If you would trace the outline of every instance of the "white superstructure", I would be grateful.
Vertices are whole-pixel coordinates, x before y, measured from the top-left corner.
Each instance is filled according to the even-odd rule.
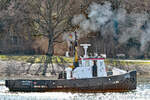
[[[82,45],[85,51],[85,54],[83,58],[78,59],[79,65],[79,66],[71,70],[67,68],[66,70],[67,74],[67,79],[75,79],[90,78],[99,77],[103,77],[107,76],[105,65],[104,60],[104,58],[94,58],[88,57],[87,51],[88,47],[88,46],[92,46],[89,44],[81,44],[81,47]],[[96,73],[96,76],[93,75],[93,73]],[[94,64],[95,62],[95,66]],[[97,71],[94,71],[95,70]]]
[[[94,61],[96,61],[97,71],[97,77],[103,77],[107,76],[105,65],[104,60],[104,58],[84,58],[80,59],[81,66],[80,66],[76,68],[72,71],[72,77],[77,79],[82,78],[93,78],[93,73],[92,75],[93,71],[92,68],[94,65]]]

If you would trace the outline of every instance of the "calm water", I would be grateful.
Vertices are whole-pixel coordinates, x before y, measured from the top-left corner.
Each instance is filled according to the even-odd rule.
[[[60,93],[55,92],[49,93],[18,93],[20,92],[16,93],[10,93],[6,87],[4,86],[0,86],[0,100],[150,100],[150,81],[146,81],[144,82],[138,82],[138,85],[136,90],[131,92],[121,93],[64,93],[58,92]],[[0,81],[1,82],[3,82],[4,81]]]

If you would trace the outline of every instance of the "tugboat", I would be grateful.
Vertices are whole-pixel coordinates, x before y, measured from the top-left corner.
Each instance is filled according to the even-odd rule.
[[[8,87],[10,91],[27,92],[85,92],[83,93],[92,92],[124,92],[136,89],[136,71],[126,71],[119,69],[116,68],[112,70],[112,74],[108,74],[107,70],[106,72],[106,67],[104,62],[104,58],[98,57],[89,57],[87,54],[87,50],[89,45],[90,47],[90,44],[81,44],[81,46],[83,46],[85,53],[83,57],[79,58],[78,59],[77,51],[77,47],[75,47],[75,57],[73,66],[68,67],[65,69],[66,75],[65,73],[65,78],[62,78],[62,74],[57,80],[25,80],[21,79],[15,80],[6,80],[5,83],[6,87]]]

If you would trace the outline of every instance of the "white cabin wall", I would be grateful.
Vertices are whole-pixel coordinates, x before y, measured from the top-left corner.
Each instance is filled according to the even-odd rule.
[[[84,78],[92,78],[92,67],[77,67],[77,68],[73,70],[72,74],[73,78],[79,79]]]
[[[81,67],[88,67],[86,66],[91,67],[92,67],[94,63],[93,62],[92,60],[82,60],[81,64],[82,62]]]
[[[107,74],[105,65],[104,60],[97,60],[97,73],[98,77],[103,77],[107,76]]]

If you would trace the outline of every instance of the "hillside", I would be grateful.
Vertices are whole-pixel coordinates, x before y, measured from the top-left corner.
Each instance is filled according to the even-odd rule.
[[[150,58],[150,52],[149,38],[150,32],[149,27],[150,27],[149,23],[150,1],[148,0],[71,0],[66,3],[63,7],[59,6],[59,10],[57,13],[56,9],[52,9],[52,14],[50,11],[51,19],[49,19],[45,11],[47,11],[45,2],[42,2],[42,4],[39,2],[34,3],[30,1],[22,1],[16,0],[15,2],[11,1],[7,1],[3,0],[3,3],[1,0],[0,5],[1,14],[0,19],[0,53],[3,54],[46,54],[50,52],[55,55],[64,56],[65,52],[69,50],[70,43],[74,41],[74,37],[70,39],[70,34],[74,34],[76,30],[78,36],[78,40],[79,44],[82,43],[88,43],[93,44],[89,51],[92,55],[95,53],[102,54],[106,54],[110,58],[116,58],[118,54],[124,54],[128,58]],[[49,26],[56,26],[54,25],[47,25],[48,22],[60,23],[55,25],[58,27],[46,27]],[[42,7],[43,7],[43,11],[40,12],[37,8],[36,3]],[[81,47],[79,51],[80,56],[83,54]],[[18,7],[12,4],[20,4]],[[59,17],[58,14],[60,14],[59,11],[63,11]],[[93,15],[94,10],[98,14]],[[42,19],[43,15],[47,20]],[[64,40],[64,34],[67,34],[65,38]],[[110,12],[109,16],[106,12]],[[103,8],[100,11],[99,7]],[[80,17],[83,17],[82,22]],[[61,22],[57,22],[59,18],[60,21]],[[49,43],[53,46],[50,47]],[[104,14],[106,16],[100,16]],[[60,5],[57,1],[58,5]],[[98,21],[98,23],[95,22]]]

